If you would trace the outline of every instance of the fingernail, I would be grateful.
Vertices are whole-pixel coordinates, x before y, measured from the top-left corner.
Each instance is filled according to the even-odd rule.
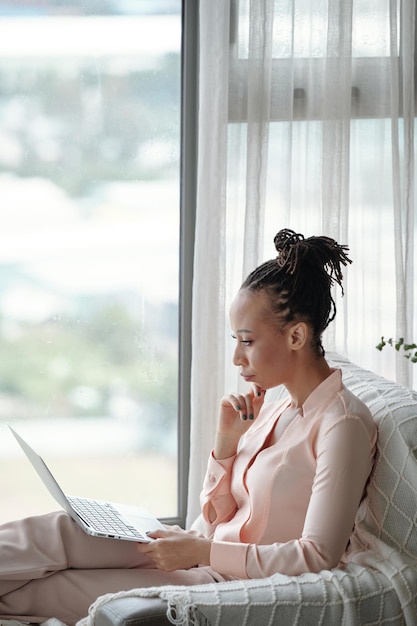
[[[247,420],[247,416],[244,414],[243,413],[242,418],[243,420]]]
[[[258,398],[259,397],[262,395],[260,391],[258,391],[257,394]]]
[[[249,415],[249,420],[253,420],[254,419],[254,415],[252,414]]]
[[[241,409],[242,408],[238,405],[235,406],[237,407],[235,407],[237,411],[240,411]]]

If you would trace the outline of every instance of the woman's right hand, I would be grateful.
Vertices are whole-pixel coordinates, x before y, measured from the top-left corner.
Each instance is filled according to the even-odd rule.
[[[214,457],[218,459],[222,459],[230,457],[236,454],[238,443],[241,437],[249,428],[257,418],[264,401],[265,391],[261,389],[256,385],[253,385],[249,393],[245,394],[229,394],[224,396],[221,401],[218,419],[214,451]]]

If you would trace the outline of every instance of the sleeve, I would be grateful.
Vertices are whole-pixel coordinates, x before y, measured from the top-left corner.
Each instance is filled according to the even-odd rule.
[[[216,460],[211,452],[208,462],[208,465],[200,498],[202,515],[207,536],[211,536],[216,526],[220,523],[229,521],[235,513],[237,508],[236,503],[231,492],[231,479],[233,464],[236,457],[234,456],[227,459]]]
[[[354,525],[355,516],[368,478],[372,467],[376,440],[376,429],[369,431],[358,417],[345,417],[319,436],[317,443],[317,465],[312,490],[301,537],[284,543],[275,543],[271,545],[239,544],[213,541],[211,549],[211,567],[220,573],[245,578],[263,578],[278,572],[287,575],[297,575],[307,572],[318,572],[324,569],[330,569],[336,566],[345,550]]]

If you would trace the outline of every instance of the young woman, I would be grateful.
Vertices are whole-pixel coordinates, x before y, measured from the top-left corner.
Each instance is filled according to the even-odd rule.
[[[345,247],[326,237],[305,237],[285,229],[275,236],[277,258],[262,264],[247,277],[231,306],[231,324],[236,343],[234,363],[250,386],[247,394],[228,394],[221,399],[216,436],[202,493],[201,532],[171,527],[152,533],[153,542],[142,544],[94,538],[87,535],[63,512],[13,522],[0,526],[0,617],[38,622],[53,616],[71,625],[87,614],[89,605],[100,595],[129,588],[171,584],[191,585],[240,578],[260,578],[277,572],[293,575],[336,567],[347,548],[354,521],[373,462],[377,431],[368,409],[342,385],[341,371],[329,368],[322,345],[322,333],[335,316],[336,307],[330,291],[334,282],[342,286],[342,267],[349,263]],[[288,389],[288,398],[280,402],[264,403],[265,391],[282,383]]]

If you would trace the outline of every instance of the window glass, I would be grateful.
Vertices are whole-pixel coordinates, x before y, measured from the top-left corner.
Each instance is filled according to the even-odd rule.
[[[181,0],[155,0],[99,2],[45,0],[0,4],[0,471],[2,476],[0,521],[58,508],[28,463],[6,427],[9,421],[40,453],[66,491],[82,495],[109,498],[145,506],[161,517],[177,516],[177,426],[180,118]]]

